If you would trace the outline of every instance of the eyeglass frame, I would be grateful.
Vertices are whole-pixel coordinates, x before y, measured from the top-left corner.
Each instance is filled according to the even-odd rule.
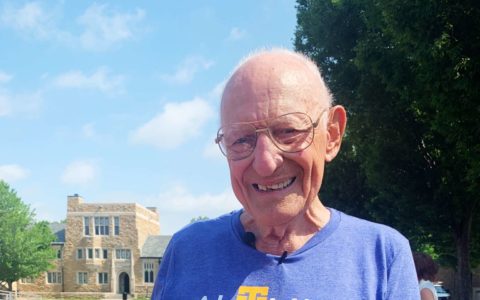
[[[259,133],[265,132],[277,149],[283,152],[288,153],[295,153],[300,152],[306,149],[311,146],[315,137],[315,130],[318,126],[320,122],[320,119],[325,112],[330,110],[331,106],[326,108],[322,109],[316,121],[314,123],[311,117],[307,113],[301,112],[292,112],[281,115],[273,118],[265,119],[260,121],[246,122],[241,122],[229,124],[229,125],[246,124],[254,126],[253,124],[261,122],[267,122],[267,125],[270,120],[277,119],[281,117],[293,114],[301,114],[306,116],[310,122],[311,126],[308,130],[312,130],[312,138],[308,145],[301,149],[293,151],[286,151],[281,148],[277,145],[277,141],[273,138],[268,125],[262,128],[256,128],[254,132],[255,132],[255,142],[252,148],[250,153],[246,156],[241,158],[235,159],[229,158],[227,154],[223,150],[221,144],[224,134],[220,134],[220,132],[225,126],[220,127],[217,132],[217,137],[215,138],[215,142],[219,147],[221,152],[227,159],[235,161],[239,161],[248,158],[254,151],[256,147],[258,139]]]

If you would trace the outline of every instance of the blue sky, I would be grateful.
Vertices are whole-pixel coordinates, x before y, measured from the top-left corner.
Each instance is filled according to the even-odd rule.
[[[66,218],[66,196],[78,193],[88,202],[136,202],[144,206],[156,206],[160,212],[161,234],[172,234],[198,215],[213,217],[240,207],[231,190],[227,163],[213,141],[219,124],[218,109],[222,88],[231,71],[242,57],[255,50],[266,47],[282,47],[292,49],[296,20],[295,0],[189,1],[171,1],[113,1],[101,2],[79,1],[0,1],[0,137],[0,175],[35,212],[39,220],[58,221]]]

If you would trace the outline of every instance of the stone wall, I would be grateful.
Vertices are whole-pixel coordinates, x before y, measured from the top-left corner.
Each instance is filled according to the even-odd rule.
[[[135,295],[138,297],[141,297],[150,298],[153,290],[153,284],[149,285],[146,285],[136,286],[136,291]]]
[[[135,283],[136,287],[142,288],[145,286],[144,279],[144,275],[143,262],[140,258],[141,253],[141,249],[149,235],[160,235],[160,229],[158,215],[156,212],[136,204],[135,212],[136,220],[135,226],[138,231],[138,254],[135,255],[134,274],[135,272]]]

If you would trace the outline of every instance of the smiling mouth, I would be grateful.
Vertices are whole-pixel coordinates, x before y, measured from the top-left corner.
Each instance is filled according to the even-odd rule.
[[[257,184],[253,184],[254,189],[258,191],[266,192],[269,191],[276,191],[281,190],[287,188],[292,185],[296,178],[297,177],[293,177],[283,182],[272,185],[265,185]]]

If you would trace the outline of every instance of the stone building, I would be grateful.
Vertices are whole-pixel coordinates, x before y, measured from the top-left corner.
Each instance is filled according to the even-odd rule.
[[[162,256],[171,236],[160,236],[159,216],[156,208],[144,207],[135,203],[85,203],[82,197],[76,194],[68,197],[67,217],[65,223],[53,223],[51,227],[57,238],[52,247],[57,251],[57,259],[53,262],[54,266],[51,270],[34,279],[22,279],[17,284],[17,289],[21,292],[28,292],[52,294],[63,296],[70,294],[94,295],[98,297],[107,297],[111,295],[127,293],[133,295],[150,296]]]

